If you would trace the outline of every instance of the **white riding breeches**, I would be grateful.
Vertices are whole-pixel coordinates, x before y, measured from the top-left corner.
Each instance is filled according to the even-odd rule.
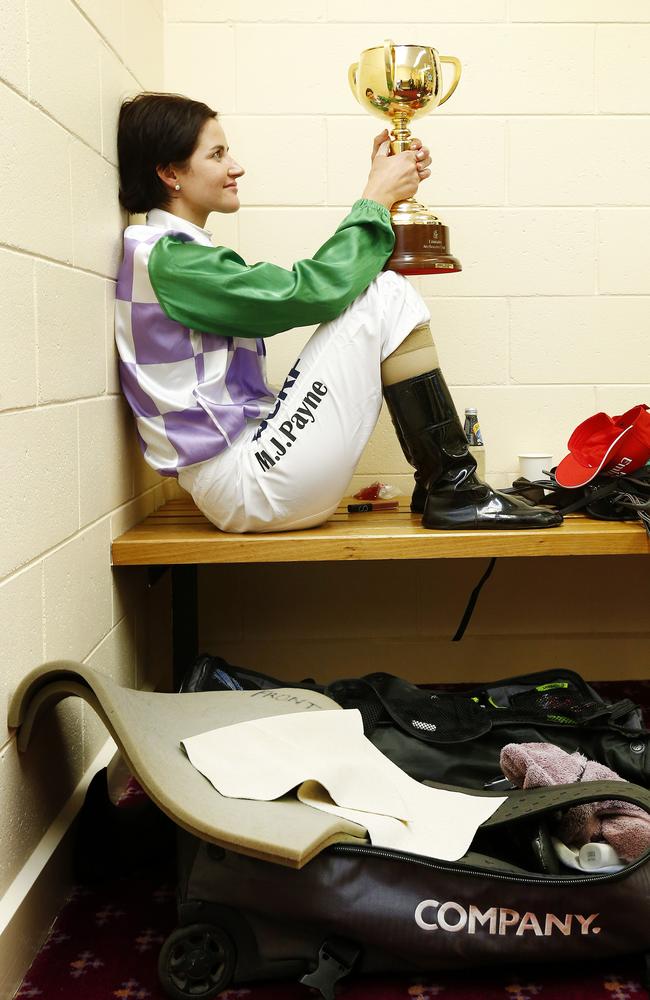
[[[335,319],[318,327],[294,364],[267,419],[252,423],[230,448],[213,459],[179,472],[179,484],[190,493],[202,513],[218,527],[229,532],[264,532],[312,527],[326,520],[339,504],[378,418],[382,402],[381,365],[414,328],[430,320],[427,306],[405,277],[391,271],[384,271]]]

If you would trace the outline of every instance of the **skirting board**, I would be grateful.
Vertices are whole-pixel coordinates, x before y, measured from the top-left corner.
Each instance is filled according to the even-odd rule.
[[[84,800],[87,788],[95,774],[109,763],[116,750],[114,742],[108,739],[78,784],[73,794],[45,834],[0,901],[0,1000],[11,1000],[47,934],[71,888],[70,877],[73,845],[72,826]]]

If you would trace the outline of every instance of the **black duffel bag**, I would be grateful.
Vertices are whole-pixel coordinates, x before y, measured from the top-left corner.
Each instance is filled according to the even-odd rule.
[[[180,691],[300,687],[324,693],[345,708],[357,708],[362,716],[365,735],[381,752],[413,778],[422,781],[430,780],[467,788],[499,788],[505,786],[499,762],[502,747],[509,743],[551,742],[569,753],[578,751],[587,758],[606,765],[623,778],[643,786],[650,784],[648,753],[650,731],[644,728],[641,708],[627,698],[610,704],[573,670],[557,669],[520,675],[462,691],[420,686],[386,673],[376,673],[321,685],[310,679],[295,683],[229,664],[219,657],[202,655],[188,672]]]
[[[641,708],[628,699],[609,704],[574,671],[557,669],[509,678],[462,692],[424,688],[388,674],[378,673],[361,678],[333,682],[324,692],[345,708],[359,708],[364,721],[364,732],[371,742],[411,777],[421,781],[432,780],[469,788],[499,788],[503,782],[499,762],[502,747],[509,743],[553,743],[569,753],[578,751],[589,759],[603,763],[625,779],[646,786],[650,781],[647,750],[650,732],[644,728]]]

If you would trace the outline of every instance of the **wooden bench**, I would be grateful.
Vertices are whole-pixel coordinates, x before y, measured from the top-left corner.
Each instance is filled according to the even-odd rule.
[[[579,515],[569,515],[561,527],[539,530],[432,531],[421,528],[420,517],[409,512],[408,498],[402,497],[399,510],[348,514],[346,499],[329,521],[319,527],[298,531],[240,535],[223,533],[206,520],[189,498],[170,501],[112,542],[112,565],[171,568],[174,672],[176,681],[184,664],[198,652],[198,616],[197,565],[204,564],[275,563],[323,561],[430,559],[552,556],[637,555],[650,553],[650,538],[640,523],[598,521]]]
[[[115,566],[243,563],[452,558],[600,555],[636,555],[650,552],[650,539],[640,523],[598,521],[579,515],[569,515],[561,527],[541,530],[432,531],[421,528],[419,515],[410,514],[407,497],[402,497],[399,510],[348,514],[346,499],[329,521],[321,526],[306,530],[260,534],[230,534],[219,531],[201,514],[189,498],[170,501],[113,542],[112,561]]]

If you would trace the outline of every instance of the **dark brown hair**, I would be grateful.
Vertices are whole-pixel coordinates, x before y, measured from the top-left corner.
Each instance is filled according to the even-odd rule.
[[[117,145],[119,173],[119,202],[129,213],[145,213],[151,209],[164,207],[169,201],[168,189],[156,173],[156,167],[172,164],[183,167],[196,148],[201,129],[208,119],[217,117],[217,113],[205,104],[177,94],[145,92],[123,102],[119,112]]]

